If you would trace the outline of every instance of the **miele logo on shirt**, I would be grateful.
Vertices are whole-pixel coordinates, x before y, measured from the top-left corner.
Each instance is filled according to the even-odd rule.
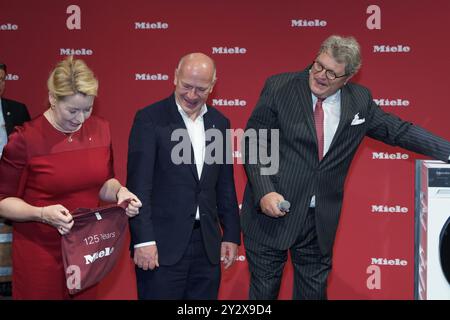
[[[155,73],[157,74],[143,73],[136,73],[135,76],[135,80],[152,81],[165,81],[169,80],[169,76],[167,74]]]
[[[16,24],[8,23],[4,23],[6,24],[0,24],[0,31],[15,31],[19,29],[19,26]]]
[[[399,205],[392,206],[382,205],[372,205],[371,207],[372,212],[377,213],[400,213],[405,214],[409,211],[407,207],[403,207]]]
[[[70,48],[60,48],[60,55],[67,55],[65,56],[74,55],[82,55],[89,56],[93,54],[93,50],[92,49],[82,48],[78,49]]]
[[[98,259],[103,258],[112,254],[114,250],[114,247],[107,247],[102,250],[95,252],[91,255],[88,255],[90,254],[84,256],[86,264],[90,264],[94,262]]]
[[[323,27],[327,26],[327,21],[323,20],[316,19],[312,20],[300,19],[298,20],[291,20],[291,27]]]
[[[134,25],[135,29],[148,30],[169,29],[169,24],[164,22],[158,22],[160,21],[156,22],[135,22]]]
[[[404,267],[408,265],[408,264],[407,260],[405,260],[397,258],[393,259],[381,258],[371,258],[371,264],[374,265],[393,266],[400,266]]]
[[[408,53],[412,50],[411,49],[409,46],[398,44],[400,45],[374,45],[373,48],[373,52],[376,53]]]
[[[212,47],[212,54],[245,54],[247,53],[247,49],[246,48],[236,47]]]
[[[5,80],[15,81],[20,79],[19,75],[13,74],[7,74],[7,77],[6,75]]]
[[[212,105],[215,106],[230,106],[243,107],[247,105],[247,103],[245,100],[237,99],[213,99],[212,101]]]
[[[404,153],[396,152],[398,153],[379,152],[372,152],[372,159],[379,160],[404,160],[409,159],[409,155]]]
[[[401,107],[406,107],[410,106],[410,102],[411,101],[398,98],[396,99],[387,99],[381,98],[383,99],[373,99],[376,104],[380,106],[384,106]]]

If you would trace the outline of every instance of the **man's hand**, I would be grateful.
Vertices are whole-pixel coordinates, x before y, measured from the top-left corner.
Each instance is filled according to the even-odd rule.
[[[155,245],[149,245],[147,246],[139,247],[134,249],[134,261],[137,266],[142,269],[146,271],[147,270],[153,270],[155,267],[159,267],[157,246]]]
[[[237,255],[237,244],[230,242],[222,242],[221,247],[221,260],[224,265],[225,270],[226,269],[232,265],[235,261],[235,259]]]
[[[284,197],[281,195],[275,192],[270,192],[262,197],[260,201],[260,206],[263,213],[270,217],[277,218],[282,217],[287,213],[282,211],[278,208],[278,204],[283,201],[284,201]]]

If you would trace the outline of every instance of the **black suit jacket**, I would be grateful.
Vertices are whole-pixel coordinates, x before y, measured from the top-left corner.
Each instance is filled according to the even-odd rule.
[[[127,185],[130,191],[136,194],[143,203],[140,214],[130,220],[131,240],[132,249],[135,244],[151,241],[157,242],[159,263],[165,265],[172,265],[179,261],[185,251],[191,236],[197,207],[199,205],[201,229],[207,254],[212,263],[216,264],[220,262],[220,250],[222,240],[240,244],[240,235],[239,214],[235,190],[232,164],[204,164],[201,177],[198,177],[195,163],[189,164],[175,164],[171,159],[172,150],[180,141],[171,141],[172,132],[177,129],[187,129],[176,105],[173,95],[137,112],[130,135],[127,170]],[[204,116],[205,131],[212,128],[219,129],[225,138],[225,130],[230,127],[229,121],[213,107],[208,106],[208,110]],[[193,151],[189,140],[192,158]]]
[[[1,101],[3,116],[5,120],[5,124],[7,135],[11,134],[15,126],[21,125],[25,122],[30,120],[30,116],[27,109],[26,105],[22,103],[12,100],[1,98]]]
[[[368,89],[359,85],[349,83],[341,89],[341,114],[338,128],[328,151],[319,163],[317,141],[313,113],[312,97],[308,82],[308,69],[302,72],[282,74],[270,77],[267,81],[256,106],[247,124],[247,128],[261,129],[266,128],[280,130],[280,160],[278,174],[264,176],[260,174],[261,164],[246,164],[245,167],[248,178],[241,216],[241,223],[244,235],[277,249],[287,249],[294,243],[303,225],[312,195],[316,196],[315,222],[319,245],[323,254],[331,254],[339,220],[344,192],[344,183],[353,157],[362,140],[366,136],[447,162],[450,154],[450,143],[426,131],[380,109],[373,100]],[[278,192],[291,202],[291,210],[285,217],[275,219],[262,214],[259,207],[259,200],[268,192]]]

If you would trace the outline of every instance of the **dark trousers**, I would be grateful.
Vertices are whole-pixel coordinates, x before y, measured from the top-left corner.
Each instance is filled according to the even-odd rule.
[[[140,300],[158,299],[175,300],[208,300],[217,299],[220,282],[220,264],[211,264],[204,248],[200,227],[193,230],[190,242],[185,253],[180,261],[172,266],[161,265],[153,270],[149,270],[145,271],[136,267],[136,272],[138,292],[138,296]]]
[[[315,228],[314,215],[314,209],[309,209],[307,218],[304,226],[300,232],[296,242],[289,249],[294,270],[293,299],[298,300],[310,299],[319,300],[327,299],[327,281],[332,262],[331,256],[325,256],[321,254],[319,247]],[[250,238],[244,236],[244,241],[250,274],[250,282],[249,299],[269,299],[273,300],[278,298],[279,291],[284,267],[287,260],[287,250],[279,250],[264,245]]]

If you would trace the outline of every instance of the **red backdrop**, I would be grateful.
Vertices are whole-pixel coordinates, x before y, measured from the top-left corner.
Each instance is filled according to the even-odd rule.
[[[112,125],[116,174],[123,183],[126,178],[127,139],[135,111],[167,96],[173,91],[173,74],[179,58],[188,52],[201,51],[212,56],[217,64],[219,79],[210,101],[231,120],[233,128],[243,128],[258,98],[265,79],[272,74],[303,69],[315,56],[321,42],[331,34],[354,35],[362,46],[363,66],[354,81],[371,88],[374,97],[384,110],[398,115],[449,139],[448,124],[450,112],[443,98],[449,87],[450,53],[447,24],[450,18],[450,2],[446,0],[386,1],[324,0],[320,2],[299,0],[257,1],[228,0],[224,1],[199,0],[187,1],[138,0],[122,1],[50,1],[0,0],[0,60],[8,64],[8,78],[5,96],[26,103],[33,117],[45,111],[47,99],[46,80],[53,66],[73,50],[78,58],[84,59],[100,79],[100,92],[95,104],[95,113],[109,120]],[[356,156],[347,180],[344,204],[334,252],[334,268],[329,280],[329,299],[413,299],[414,260],[414,160],[421,156],[367,139]],[[126,251],[122,260],[99,288],[98,299],[133,299],[137,296],[133,267]],[[220,295],[221,299],[246,299],[248,287],[248,274],[244,249],[240,247],[238,263],[223,273]],[[287,265],[280,298],[289,300],[292,290],[292,269]],[[246,178],[241,165],[235,165],[235,175],[238,199],[242,199]],[[240,100],[240,105],[219,105],[221,100]],[[400,265],[383,265],[383,259],[403,261]]]

